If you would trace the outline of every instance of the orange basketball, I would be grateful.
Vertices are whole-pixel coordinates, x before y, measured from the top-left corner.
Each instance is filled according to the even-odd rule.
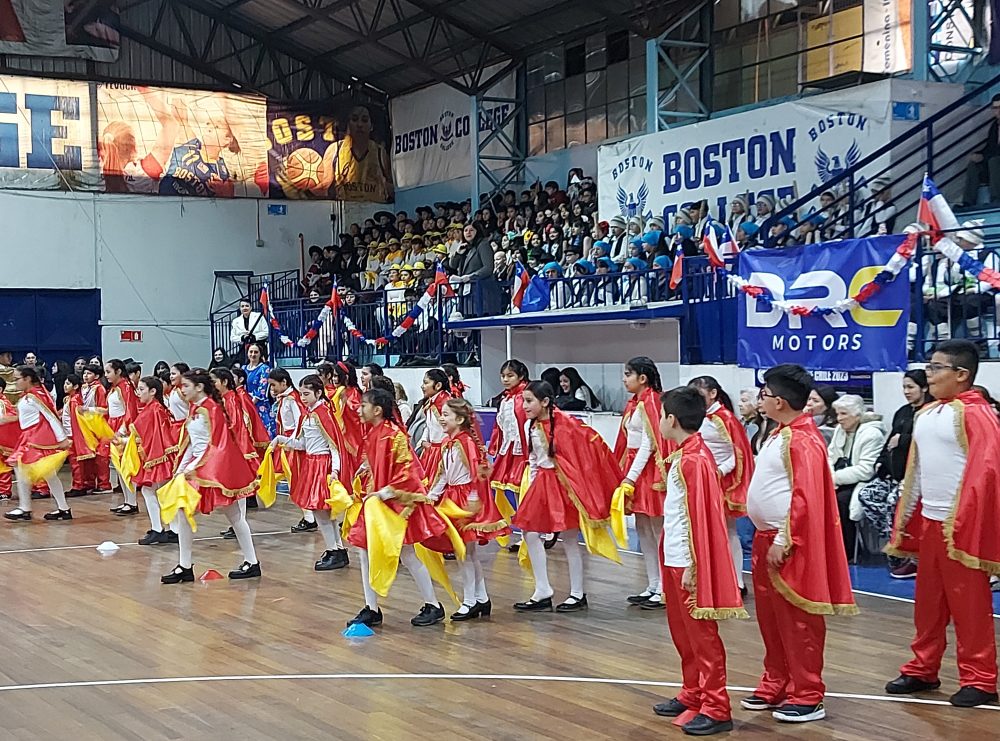
[[[299,148],[287,156],[285,163],[285,173],[289,183],[299,190],[311,190],[319,186],[320,178],[320,170],[322,163],[322,156],[311,148]]]

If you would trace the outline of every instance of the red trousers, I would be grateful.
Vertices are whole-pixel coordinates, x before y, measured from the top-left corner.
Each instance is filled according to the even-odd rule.
[[[82,491],[90,490],[94,488],[92,480],[88,482],[87,471],[88,468],[86,464],[94,459],[79,460],[76,456],[70,456],[70,462],[72,478],[71,489]]]
[[[911,646],[915,657],[901,667],[901,674],[929,681],[936,680],[946,646],[946,629],[950,618],[954,623],[960,686],[975,687],[989,693],[997,692],[997,655],[992,611],[993,605],[988,575],[982,571],[971,569],[948,557],[941,522],[924,518],[919,550],[919,567],[917,572],[914,617],[916,634]]]
[[[0,474],[0,495],[8,496],[12,495],[13,485],[13,471],[7,471]]]
[[[95,481],[94,488],[101,490],[110,491],[112,488],[110,478],[110,451],[108,445],[102,445],[98,450],[96,458],[87,460],[88,470],[88,481]]]
[[[663,591],[670,634],[681,660],[683,687],[677,699],[687,707],[718,721],[726,721],[731,719],[730,699],[726,689],[726,652],[715,620],[692,618],[687,602],[691,594],[681,586],[683,568],[663,566],[662,571]]]
[[[789,602],[774,588],[768,572],[767,553],[778,531],[758,531],[754,535],[752,551],[752,574],[757,618],[764,645],[764,672],[754,694],[771,704],[816,705],[823,701],[826,687],[822,679],[826,630],[824,616],[807,613]]]

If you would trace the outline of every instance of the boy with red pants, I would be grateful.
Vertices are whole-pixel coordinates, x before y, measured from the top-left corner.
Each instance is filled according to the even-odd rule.
[[[11,455],[18,442],[20,431],[16,409],[5,394],[6,381],[0,377],[0,499],[10,499],[12,495],[13,481],[13,469],[5,463],[6,458]]]
[[[731,706],[726,687],[726,653],[718,632],[717,621],[730,618],[747,618],[731,561],[722,488],[714,458],[698,432],[706,416],[706,401],[696,388],[683,387],[662,395],[660,431],[664,439],[679,446],[667,459],[666,489],[663,531],[660,544],[663,592],[671,637],[681,658],[683,686],[677,697],[654,706],[654,713],[674,718],[692,710],[696,714],[681,727],[685,734],[703,736],[732,730]]]
[[[949,619],[954,622],[960,688],[949,700],[956,707],[972,707],[997,701],[997,657],[989,576],[1000,572],[1000,536],[996,525],[1000,518],[1000,424],[991,406],[973,387],[979,360],[977,346],[963,339],[939,343],[926,368],[930,392],[937,400],[918,413],[892,537],[886,553],[919,557],[914,608],[915,637],[911,645],[914,658],[902,666],[900,676],[885,685],[888,694],[906,694],[939,688],[938,674],[946,644],[946,631]]]
[[[823,719],[825,687],[822,678],[826,630],[824,615],[852,615],[857,613],[851,588],[827,446],[811,416],[802,413],[813,385],[811,377],[801,366],[784,363],[764,373],[765,387],[761,390],[762,411],[780,426],[763,444],[748,491],[748,513],[757,529],[752,548],[752,568],[756,612],[765,650],[763,675],[754,694],[740,702],[746,710],[773,710],[772,716],[779,721],[800,723]]]

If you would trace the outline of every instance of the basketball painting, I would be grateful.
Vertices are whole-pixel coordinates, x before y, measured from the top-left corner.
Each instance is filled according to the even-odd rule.
[[[389,133],[388,116],[383,107],[367,104],[359,104],[347,98],[319,104],[298,103],[292,104],[269,103],[267,134],[271,145],[268,157],[270,176],[270,197],[297,199],[326,199],[388,203],[395,197],[390,161],[384,145]]]
[[[225,93],[102,85],[98,89],[98,150],[106,191],[204,197],[262,197],[268,195],[267,158],[267,140],[264,132],[266,109],[264,99]]]

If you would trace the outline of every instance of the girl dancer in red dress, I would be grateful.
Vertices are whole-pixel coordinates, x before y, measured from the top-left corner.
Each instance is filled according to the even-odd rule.
[[[441,423],[441,412],[446,401],[451,398],[448,378],[444,371],[434,367],[426,372],[421,387],[424,397],[422,401],[425,418],[425,430],[420,445],[420,460],[425,472],[425,485],[427,482],[426,477],[437,471],[441,461],[443,443],[446,435]]]
[[[6,462],[14,468],[37,463],[51,456],[65,456],[71,443],[56,413],[52,398],[42,384],[36,368],[20,365],[14,372],[14,386],[22,395],[16,406],[21,433],[16,447]],[[23,468],[18,473],[17,488],[20,506],[4,514],[5,519],[30,521],[32,517],[31,486],[35,483]],[[72,520],[72,514],[67,504],[62,483],[55,472],[44,478],[59,509],[44,515],[45,520]]]
[[[415,553],[414,543],[441,552],[452,551],[452,546],[446,535],[448,524],[434,508],[422,482],[423,472],[405,432],[394,415],[395,400],[393,395],[382,389],[373,389],[363,394],[362,417],[370,427],[366,437],[363,467],[367,468],[366,497],[378,496],[392,510],[406,518],[406,528],[400,555],[400,559],[412,576],[425,603],[419,613],[411,619],[411,624],[418,627],[429,626],[444,621],[445,611],[436,598],[430,572]],[[371,586],[365,513],[363,508],[348,535],[349,542],[357,547],[366,605],[348,624],[381,625],[383,616],[378,604],[378,595]]]
[[[515,510],[505,492],[514,492],[516,502],[522,497],[521,482],[528,463],[528,420],[524,411],[523,392],[528,383],[529,372],[523,362],[510,358],[500,368],[500,379],[504,389],[500,397],[494,428],[489,442],[488,451],[493,458],[493,466],[490,483],[501,511],[511,518]]]
[[[169,367],[170,386],[164,393],[166,406],[172,417],[172,437],[176,444],[180,443],[183,429],[188,416],[189,406],[183,395],[181,388],[183,374],[189,371],[190,367],[185,362],[177,362]]]
[[[738,518],[746,515],[746,495],[754,469],[754,458],[749,439],[742,424],[735,414],[731,399],[713,376],[700,376],[691,380],[688,385],[698,390],[706,401],[707,413],[700,430],[703,440],[715,459],[721,477],[726,515],[729,545],[738,584],[742,595],[747,595],[743,573],[743,550],[736,524]]]
[[[201,496],[198,506],[199,513],[209,514],[217,508],[225,514],[235,533],[244,557],[242,565],[229,573],[230,580],[258,577],[262,574],[246,518],[246,500],[256,489],[255,477],[232,436],[222,402],[208,373],[202,370],[193,370],[183,374],[182,391],[190,406],[189,416],[185,426],[185,435],[175,476],[183,475]],[[179,535],[179,565],[160,580],[166,584],[193,581],[192,548],[193,534],[185,512],[179,511],[170,528]]]
[[[531,421],[529,463],[531,480],[512,522],[525,534],[522,547],[527,549],[535,582],[535,591],[529,600],[513,605],[519,611],[551,610],[553,590],[548,579],[545,550],[541,537],[542,533],[561,532],[570,574],[570,597],[555,609],[559,612],[575,612],[588,607],[584,583],[584,563],[578,540],[582,524],[592,529],[610,527],[610,510],[612,493],[621,479],[621,473],[610,451],[594,430],[577,419],[553,407],[555,393],[551,385],[543,381],[529,383],[523,393],[525,414]]]
[[[70,491],[65,494],[69,497],[85,496],[93,491],[93,483],[87,480],[88,466],[93,464],[96,454],[87,445],[79,424],[78,412],[83,408],[82,379],[74,373],[69,373],[64,383],[64,402],[61,415],[63,428],[71,440],[70,458],[72,482]]]
[[[662,592],[661,573],[658,543],[663,528],[664,478],[664,459],[673,449],[662,440],[659,429],[661,381],[654,360],[640,355],[626,362],[623,378],[624,386],[632,395],[625,408],[615,448],[615,457],[625,474],[621,483],[632,490],[625,503],[625,511],[634,515],[636,529],[647,572],[647,585],[645,590],[626,599],[629,603],[647,609],[663,609],[665,604]]]
[[[124,362],[118,359],[112,359],[105,363],[105,376],[111,386],[107,394],[107,406],[108,422],[112,431],[123,438],[128,438],[129,426],[135,419],[138,413],[138,401],[134,388],[128,379]],[[124,495],[124,503],[109,509],[118,516],[129,516],[139,513],[135,491],[118,479]]]
[[[84,462],[84,489],[92,489],[94,494],[110,494],[112,490],[110,479],[110,442],[98,443],[93,459],[89,459]],[[83,383],[81,390],[84,409],[100,413],[106,416],[107,404],[107,392],[101,381],[104,372],[100,364],[91,364],[84,368],[82,377]]]
[[[333,366],[333,375],[335,387],[333,395],[329,396],[336,420],[341,430],[344,443],[341,462],[343,470],[353,477],[359,467],[367,428],[361,421],[361,391],[358,385],[357,370],[349,361],[337,361]]]
[[[496,506],[488,483],[481,474],[483,462],[480,445],[473,432],[475,413],[471,404],[463,399],[449,399],[442,410],[441,419],[447,437],[443,446],[442,462],[437,472],[429,475],[431,482],[427,495],[440,506],[444,502],[449,502],[463,512],[471,513],[471,517],[450,517],[466,544],[465,559],[460,562],[464,589],[463,602],[458,611],[451,615],[452,621],[462,621],[491,615],[491,603],[487,592],[484,573],[477,546],[499,536],[509,534],[509,528]]]
[[[163,527],[157,493],[158,489],[171,478],[178,448],[175,442],[171,416],[164,403],[162,382],[154,377],[144,377],[137,384],[137,395],[141,408],[135,420],[130,427],[131,432],[136,438],[141,466],[132,481],[133,486],[141,492],[148,512],[151,528],[137,543],[141,545],[152,545],[178,542],[177,535]]]
[[[229,369],[218,367],[209,371],[215,387],[222,399],[227,418],[233,438],[254,474],[259,466],[259,457],[249,428],[244,420],[244,408],[235,392],[236,382]]]
[[[246,373],[241,369],[234,367],[231,371],[235,384],[235,394],[242,410],[242,419],[248,430],[259,458],[270,443],[270,437],[266,427],[257,410],[252,398],[246,388]]]
[[[275,443],[299,452],[299,464],[290,484],[290,498],[300,508],[313,514],[327,549],[313,567],[318,571],[338,570],[349,565],[348,553],[342,541],[339,522],[330,518],[330,505],[326,502],[330,495],[330,479],[339,479],[350,492],[350,478],[345,484],[340,451],[343,447],[343,441],[324,391],[324,385],[319,375],[307,375],[299,384],[300,395],[306,411],[295,437],[280,435],[275,438]]]

